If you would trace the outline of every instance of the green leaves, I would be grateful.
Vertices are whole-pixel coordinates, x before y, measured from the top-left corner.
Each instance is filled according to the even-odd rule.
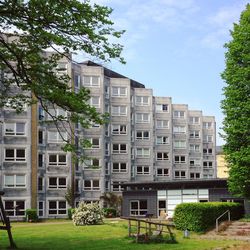
[[[223,90],[225,97],[221,104],[222,109],[225,116],[223,124],[224,136],[226,143],[224,150],[226,154],[226,158],[229,164],[230,171],[229,182],[229,187],[230,191],[240,196],[250,197],[250,115],[250,5],[248,4],[245,11],[242,12],[239,24],[234,24],[234,28],[231,32],[232,40],[225,45],[227,51],[225,55],[226,61],[226,67],[221,77],[225,80],[226,84]]]

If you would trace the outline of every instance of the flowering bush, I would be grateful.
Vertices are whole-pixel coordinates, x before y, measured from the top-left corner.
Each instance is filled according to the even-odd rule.
[[[74,225],[78,226],[85,225],[91,225],[103,223],[103,212],[102,210],[97,203],[89,204],[82,202],[81,202],[75,210],[73,216],[72,214],[72,218]]]

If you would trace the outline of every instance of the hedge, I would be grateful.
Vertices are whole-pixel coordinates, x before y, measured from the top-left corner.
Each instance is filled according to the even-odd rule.
[[[35,209],[26,209],[25,211],[26,221],[33,222],[37,222],[38,220],[37,210]]]
[[[103,208],[104,216],[107,218],[117,217],[118,214],[116,209],[114,208]]]
[[[182,230],[188,230],[198,232],[203,232],[215,226],[216,219],[227,210],[230,210],[231,220],[236,220],[242,217],[244,213],[244,209],[242,205],[238,203],[230,202],[208,202],[204,203],[184,203],[177,205],[174,215],[173,220],[177,229]],[[225,214],[220,220],[221,221],[225,220],[228,218]]]

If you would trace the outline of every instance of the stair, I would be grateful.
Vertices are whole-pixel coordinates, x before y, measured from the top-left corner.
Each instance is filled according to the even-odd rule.
[[[226,230],[219,233],[220,235],[229,236],[249,236],[250,238],[250,222],[246,222],[234,221],[236,222],[232,222],[226,229]]]

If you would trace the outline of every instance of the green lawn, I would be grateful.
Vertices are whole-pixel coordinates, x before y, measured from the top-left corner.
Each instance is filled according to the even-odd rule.
[[[174,250],[197,250],[212,249],[217,247],[228,246],[239,243],[235,241],[201,240],[198,235],[191,234],[189,239],[184,239],[181,232],[176,232],[176,238],[178,242],[177,244],[167,244],[162,243],[140,244],[134,243],[131,239],[127,237],[127,223],[124,221],[106,221],[104,225],[88,226],[77,227],[73,225],[71,221],[49,221],[51,222],[35,223],[12,223],[12,232],[15,242],[20,250],[26,249],[35,250],[45,249],[62,250],[75,250],[79,249],[94,250],[161,250],[165,249]],[[8,245],[9,245],[6,231],[0,230],[0,249],[7,249]]]

